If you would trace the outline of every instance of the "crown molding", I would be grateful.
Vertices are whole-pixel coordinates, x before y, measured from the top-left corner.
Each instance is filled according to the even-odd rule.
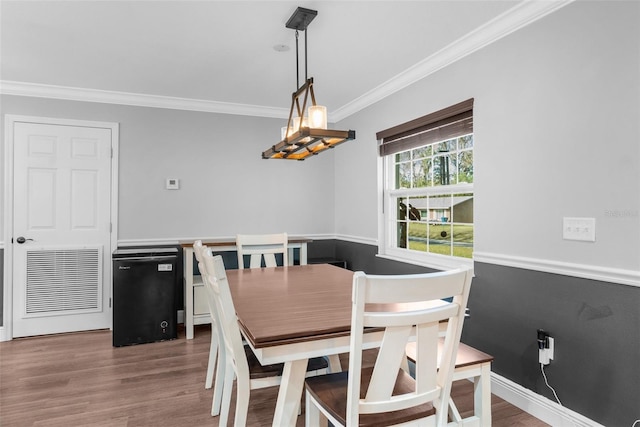
[[[576,0],[552,0],[548,1],[526,0],[517,5],[380,85],[332,112],[329,116],[329,122],[338,122],[453,63],[567,5]],[[0,94],[113,104],[228,114],[284,119],[288,118],[288,109],[264,106],[241,104],[195,99],[71,87],[14,81],[0,80]]]
[[[288,108],[280,108],[194,99],[144,94],[102,90],[50,85],[24,82],[1,80],[0,85],[0,94],[11,95],[69,100],[135,106],[206,112],[273,118],[288,118]]]
[[[428,57],[373,89],[334,111],[330,116],[331,122],[337,122],[383,99],[457,61],[510,34],[571,3],[576,0],[553,0],[549,1],[530,0],[522,2]]]

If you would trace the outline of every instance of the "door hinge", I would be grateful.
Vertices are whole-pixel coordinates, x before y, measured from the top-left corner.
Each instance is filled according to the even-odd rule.
[[[109,298],[109,308],[113,307],[112,306],[112,300],[113,299]]]

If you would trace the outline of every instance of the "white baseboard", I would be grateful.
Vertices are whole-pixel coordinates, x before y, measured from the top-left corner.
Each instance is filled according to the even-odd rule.
[[[518,384],[492,372],[491,375],[491,383],[492,393],[513,405],[532,415],[546,423],[554,427],[604,427],[604,426],[545,397],[525,388]]]
[[[9,341],[11,340],[11,337],[8,337],[7,330],[7,328],[3,326],[0,326],[0,342]]]

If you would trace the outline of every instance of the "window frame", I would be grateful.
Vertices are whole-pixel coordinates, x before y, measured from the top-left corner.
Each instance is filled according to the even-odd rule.
[[[399,131],[412,138],[411,129],[413,125],[416,134],[420,132],[419,125],[422,129],[430,127],[430,119],[437,119],[439,123],[446,122],[446,115],[453,111],[458,115],[462,106],[471,110],[471,123],[472,121],[473,98],[466,101],[378,133],[379,151],[380,155],[378,165],[379,186],[378,231],[378,256],[380,257],[437,269],[450,269],[465,266],[473,267],[473,252],[471,258],[460,257],[397,247],[396,236],[398,232],[396,214],[397,208],[395,204],[398,197],[421,197],[433,195],[471,193],[475,198],[474,183],[461,183],[413,188],[395,188],[395,158],[397,153],[447,140],[453,139],[449,134],[440,139],[421,145],[414,144],[406,149],[398,150],[391,146]],[[470,132],[462,133],[453,138],[457,138],[473,132],[472,126]],[[387,138],[392,140],[391,144],[384,144]],[[473,151],[475,152],[475,139],[474,137]]]

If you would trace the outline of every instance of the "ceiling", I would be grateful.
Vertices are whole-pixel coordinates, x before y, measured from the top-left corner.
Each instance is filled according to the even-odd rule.
[[[380,1],[11,1],[0,2],[1,45],[0,89],[2,93],[190,109],[278,117],[286,116],[296,86],[295,31],[284,27],[297,6],[318,10],[318,15],[308,27],[308,76],[313,76],[317,102],[328,107],[332,121],[341,119],[457,59],[551,12],[566,2],[508,0]],[[304,33],[300,33],[300,82],[304,80]],[[277,51],[274,46],[288,45],[289,51]]]

